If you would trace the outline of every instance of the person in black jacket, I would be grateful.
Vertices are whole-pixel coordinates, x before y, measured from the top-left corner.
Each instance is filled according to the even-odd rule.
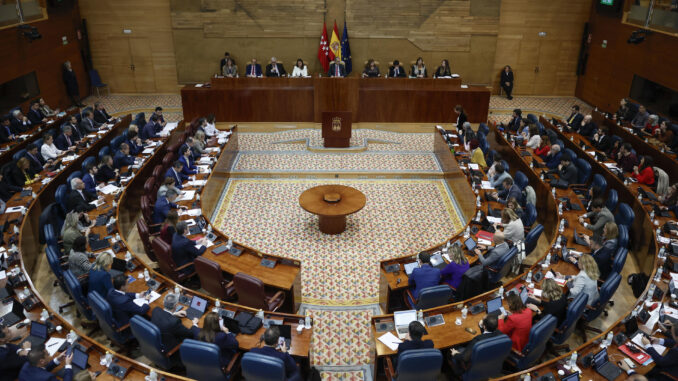
[[[15,140],[15,136],[13,131],[11,127],[10,118],[5,116],[0,119],[0,143],[5,143],[10,142]]]
[[[573,105],[572,108],[572,112],[568,118],[567,119],[567,123],[570,127],[575,128],[580,125],[584,117],[580,112],[580,109],[578,105]]]
[[[413,321],[409,323],[408,330],[408,336],[403,342],[398,345],[396,360],[403,353],[409,350],[420,349],[426,349],[434,347],[433,341],[429,339],[425,340],[421,340],[426,331],[423,325],[418,321]]]
[[[498,330],[498,317],[495,315],[486,315],[478,324],[482,333],[474,337],[465,347],[455,348],[451,349],[450,352],[452,356],[453,363],[457,365],[453,367],[454,371],[460,374],[462,367],[470,362],[474,346],[483,340],[498,336],[504,334]]]
[[[558,175],[559,173],[560,181],[567,185],[572,184],[576,184],[578,177],[578,170],[572,161],[572,159],[569,154],[565,153],[561,157],[560,166],[558,166],[559,170]]]
[[[30,342],[24,342],[23,348],[10,343],[11,336],[8,328],[3,326],[0,330],[0,381],[12,381],[16,379],[22,367],[27,360],[27,355],[30,350]]]
[[[269,63],[266,67],[266,77],[282,77],[286,76],[286,72],[282,64],[277,62],[277,61],[276,57],[272,57],[271,60],[270,65]]]
[[[100,165],[99,163],[99,168],[96,175],[96,180],[99,182],[107,182],[116,179],[119,173],[118,169],[114,168],[113,162],[113,158],[109,155],[105,155],[102,159]]]
[[[185,338],[193,338],[193,332],[182,324],[181,318],[186,316],[186,310],[174,311],[178,303],[178,296],[172,293],[168,293],[165,297],[163,303],[163,308],[155,307],[152,312],[151,322],[157,326],[161,333],[161,339],[166,351],[170,351],[182,343]]]
[[[28,118],[34,126],[35,125],[41,123],[45,121],[45,117],[40,110],[40,105],[38,100],[33,100],[31,104],[29,111],[27,115]]]
[[[192,328],[191,329],[196,340],[215,344],[220,350],[220,365],[222,369],[226,368],[238,350],[239,344],[234,333],[231,333],[223,324],[222,320],[216,312],[210,312],[205,315],[202,329],[198,328],[198,319],[194,319]]]
[[[76,210],[79,207],[87,211],[95,209],[97,207],[89,202],[96,200],[98,196],[93,195],[88,192],[84,190],[85,184],[81,179],[76,177],[71,180],[71,191],[68,199],[67,206],[68,211]]]
[[[557,320],[557,328],[565,320],[568,304],[567,295],[564,294],[561,287],[552,279],[545,279],[542,285],[542,293],[541,300],[533,296],[534,300],[539,302],[539,306],[529,303],[526,306],[534,312],[534,321],[539,320],[547,315],[553,315]],[[540,305],[542,309],[539,308]]]
[[[458,115],[457,118],[456,124],[457,130],[461,130],[463,126],[468,120],[464,110],[462,106],[460,105],[456,105],[454,109],[455,113]]]
[[[106,111],[102,104],[99,102],[95,102],[94,109],[94,121],[100,125],[105,124],[111,119],[111,117]]]
[[[2,173],[0,173],[0,199],[6,202],[16,193],[22,191],[23,187],[18,186],[9,181],[4,177]]]
[[[592,145],[598,150],[603,152],[607,155],[609,150],[612,146],[612,140],[609,134],[609,130],[607,126],[601,126],[598,130],[594,135],[592,141]]]
[[[13,134],[20,134],[26,132],[32,128],[32,122],[19,110],[14,110],[11,115],[11,120],[10,118],[11,125],[11,129]]]
[[[406,77],[406,73],[405,69],[401,66],[399,60],[393,60],[393,65],[389,68],[388,77],[402,77],[402,78]]]
[[[29,162],[29,169],[33,174],[37,174],[41,172],[51,164],[51,160],[45,160],[39,152],[38,147],[32,143],[27,146],[24,156]]]
[[[66,61],[63,65],[63,69],[62,78],[65,85],[67,94],[71,99],[74,106],[79,107],[84,107],[85,105],[81,103],[79,91],[79,87],[76,75],[73,71],[72,66],[70,61]]]
[[[512,68],[508,65],[506,65],[501,73],[501,78],[500,80],[501,86],[506,94],[507,99],[513,99],[512,94],[514,79]]]
[[[29,160],[22,156],[15,164],[16,165],[11,166],[8,174],[9,180],[14,185],[22,188],[33,183],[35,175],[30,169],[30,165]]]
[[[206,248],[204,244],[205,238],[195,241],[188,239],[186,236],[188,229],[187,223],[182,221],[177,224],[175,233],[173,237],[171,246],[172,250],[172,256],[177,267],[183,266],[188,263],[192,263],[195,258],[201,255],[205,252]],[[199,246],[199,249],[196,248],[196,242]],[[169,191],[167,192],[171,194],[173,192]]]

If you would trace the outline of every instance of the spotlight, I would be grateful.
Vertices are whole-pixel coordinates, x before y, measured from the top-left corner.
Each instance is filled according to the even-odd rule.
[[[652,33],[648,30],[642,29],[638,29],[640,30],[633,31],[631,35],[627,41],[627,43],[632,44],[639,44],[645,41],[646,36]]]
[[[39,39],[43,36],[38,32],[37,28],[29,25],[23,24],[18,26],[18,31],[31,42]]]

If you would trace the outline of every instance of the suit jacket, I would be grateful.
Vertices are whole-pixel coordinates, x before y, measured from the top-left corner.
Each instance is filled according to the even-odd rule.
[[[590,123],[587,123],[582,126],[581,124],[579,125],[578,132],[581,136],[589,137],[593,136],[594,132],[597,128],[597,126],[595,122],[591,121]]]
[[[283,353],[278,351],[274,348],[269,346],[265,346],[260,348],[251,348],[250,352],[268,356],[278,358],[282,360],[285,366],[285,371],[287,379],[289,379],[297,373],[300,372],[298,368],[295,361],[289,353]]]
[[[0,141],[4,143],[10,141],[10,136],[14,135],[13,134],[11,127],[11,125],[0,125]]]
[[[273,72],[273,64],[268,64],[266,67],[266,76],[269,77],[278,77],[283,76],[287,73],[286,72],[282,64],[280,63],[276,63],[276,67],[278,72]]]
[[[425,340],[406,340],[398,345],[397,354],[398,357],[404,352],[408,350],[424,349],[433,348],[434,346],[433,341],[429,339]]]
[[[130,318],[135,315],[143,315],[147,313],[150,308],[149,304],[147,303],[140,307],[134,302],[136,295],[135,293],[122,293],[114,288],[110,288],[106,297],[107,300],[111,306],[113,316],[118,324],[119,328],[129,323]]]
[[[82,179],[85,185],[85,191],[91,193],[89,194],[97,195],[96,184],[97,186],[96,181],[92,175],[88,173],[84,175],[83,175]]]
[[[262,72],[261,65],[259,64],[255,64],[254,67],[254,72],[256,77],[262,76]],[[246,67],[245,75],[248,76],[252,75],[252,69],[253,71],[252,64],[248,64]]]
[[[564,181],[568,184],[576,184],[578,179],[578,170],[576,166],[572,163],[567,166],[563,166],[559,173],[560,180]]]
[[[177,209],[178,205],[169,201],[166,197],[162,197],[157,200],[154,206],[153,221],[154,224],[162,223],[166,219],[167,215],[171,209]]]
[[[172,248],[172,255],[176,266],[179,267],[191,262],[198,256],[202,255],[205,251],[207,247],[203,246],[199,249],[195,249],[195,242],[181,235],[175,233],[173,237],[171,246]]]
[[[89,203],[97,199],[96,195],[91,194],[85,190],[81,191],[82,195],[78,190],[71,190],[68,199],[67,203],[67,207],[69,211],[76,210],[80,206],[84,207],[88,211],[97,208],[93,205]]]
[[[152,312],[151,322],[157,326],[161,333],[161,340],[167,351],[171,350],[183,342],[184,339],[193,337],[193,333],[181,323],[181,319],[173,315],[159,307],[155,307]]]
[[[678,348],[675,341],[671,338],[666,338],[663,345],[669,348],[669,349],[664,356],[660,355],[653,347],[648,347],[647,352],[653,359],[656,365],[648,374],[651,380],[653,379],[660,380],[669,380],[670,378],[664,375],[661,375],[662,372],[668,373],[675,378],[678,377]]]
[[[441,273],[439,269],[433,267],[429,264],[425,264],[420,267],[414,269],[409,278],[408,282],[413,294],[414,298],[418,298],[419,294],[422,289],[438,285],[440,282],[441,277]]]
[[[0,347],[0,381],[12,381],[16,379],[22,367],[27,360],[26,356],[18,356],[17,351],[21,349],[19,346],[12,344],[7,344]]]
[[[16,186],[23,188],[26,182],[26,177],[26,173],[30,178],[33,174],[29,169],[25,174],[16,164],[12,164],[9,170],[8,175],[8,180]]]
[[[507,125],[508,129],[511,131],[517,132],[519,129],[522,118],[519,114],[518,116],[512,118]]]
[[[464,123],[468,121],[467,116],[463,111],[462,113],[458,115],[457,122],[457,129],[459,130],[463,127]],[[463,136],[463,134],[460,135]]]
[[[528,308],[524,308],[523,311],[509,315],[504,319],[499,319],[498,330],[510,336],[513,344],[512,348],[521,353],[529,339],[529,336],[532,325],[532,321],[533,315],[532,310]]]
[[[397,71],[398,69],[397,75],[396,72],[396,68],[395,66],[391,66],[389,69],[388,76],[391,77],[406,77],[406,73],[405,69],[401,66],[398,66]]]
[[[473,351],[473,347],[478,343],[484,340],[498,336],[503,335],[503,333],[498,330],[494,330],[496,331],[489,333],[485,332],[478,335],[473,338],[467,345],[465,349],[461,355],[462,360],[467,363],[471,360],[471,356]]]
[[[560,163],[561,155],[562,157],[562,152],[558,151],[560,152],[554,153],[556,154],[550,153],[546,158],[546,165],[549,169],[553,169],[557,168]]]
[[[344,65],[343,64],[339,64],[339,75],[336,75],[336,71],[337,71],[335,66],[336,64],[335,62],[331,62],[329,66],[328,75],[328,76],[333,77],[345,77],[346,75],[346,70]]]
[[[111,276],[107,271],[90,269],[89,274],[88,292],[96,291],[101,297],[105,298],[109,290],[113,289],[112,281]]]
[[[129,146],[129,154],[132,156],[136,156],[140,154],[143,150],[143,145],[137,145],[135,141],[135,139],[131,139],[126,141],[126,142]]]
[[[587,305],[591,306],[595,304],[599,297],[598,287],[597,286],[597,280],[589,278],[587,274],[584,271],[580,271],[573,279],[569,287],[569,296],[574,297],[581,293],[584,293],[588,295]]]
[[[6,202],[16,193],[22,191],[23,187],[15,185],[12,181],[5,177],[0,181],[0,199]]]
[[[98,126],[96,126],[94,120],[84,117],[86,118],[83,118],[79,125],[80,131],[87,135],[87,134],[96,132],[98,130]]]
[[[509,86],[513,86],[514,79],[514,75],[512,71],[509,71],[507,74],[506,72],[502,70],[501,72],[500,81],[501,86],[506,86],[505,82],[510,82]]]
[[[10,122],[11,128],[14,133],[15,134],[19,134],[28,131],[32,126],[30,119],[28,121],[24,122],[21,120],[12,117]]]
[[[107,182],[116,178],[116,175],[113,167],[110,167],[106,165],[103,165],[99,167],[96,177],[96,180],[100,182]]]
[[[492,267],[494,263],[498,261],[503,255],[509,251],[509,247],[508,243],[504,242],[496,246],[490,250],[488,252],[486,255],[480,254],[478,256],[479,261],[482,263],[483,267]]]
[[[521,204],[523,204],[523,195],[521,190],[515,182],[509,189],[498,192],[498,202],[503,203],[501,204],[506,204],[510,198],[515,197],[517,201]]]
[[[41,112],[40,110],[35,110],[31,108],[27,114],[27,118],[30,120],[33,125],[41,123],[45,117]]]
[[[171,177],[175,179],[175,185],[178,189],[182,189],[182,184],[183,182],[188,180],[188,177],[181,172],[176,172],[174,168],[172,167],[167,170],[165,177]]]
[[[117,151],[114,156],[114,167],[118,169],[119,169],[125,166],[129,166],[134,164],[134,159],[135,158],[130,155],[126,155],[121,151]]]
[[[568,303],[567,295],[563,294],[560,299],[546,302],[541,302],[542,310],[540,318],[549,314],[553,316],[557,319],[557,327],[559,327],[565,319],[567,311]]]
[[[595,139],[592,143],[594,147],[601,151],[605,153],[607,153],[612,146],[612,141],[611,137],[607,135],[604,135],[599,137],[599,138],[596,142]]]
[[[27,158],[30,164],[29,170],[34,174],[37,174],[43,171],[43,166],[46,162],[45,160],[39,152],[34,155],[30,154],[27,151],[24,155],[25,158]]]
[[[617,245],[617,239],[612,240],[608,240],[604,242],[602,247],[595,251],[591,253],[591,254],[596,262],[600,273],[600,280],[606,280],[611,271],[612,264],[614,255]]]
[[[86,132],[82,131],[78,125],[67,122],[67,123],[62,124],[61,128],[61,132],[67,126],[71,128],[72,134],[70,138],[74,141],[80,141],[86,134]]]
[[[108,121],[111,117],[104,109],[100,110],[96,110],[93,112],[94,116],[94,121],[100,124],[104,124],[108,122]]]
[[[578,126],[580,126],[582,121],[584,117],[581,113],[577,112],[572,114],[567,118],[567,122],[569,126],[575,128]]]
[[[73,137],[73,134],[69,137],[68,137],[62,133],[63,134],[58,135],[54,141],[55,146],[59,149],[63,151],[68,150],[68,148],[74,145],[75,145],[76,141]],[[69,145],[69,141],[70,139],[70,143]]]
[[[148,139],[155,138],[157,137],[155,124],[151,121],[149,121],[143,128],[140,133],[141,140],[142,139]]]
[[[22,367],[18,377],[19,381],[58,381],[57,377],[50,372],[59,365],[52,360],[45,368],[41,368],[33,366],[27,362]],[[63,376],[63,381],[71,381],[73,378],[73,369],[69,367],[69,369],[65,369]]]
[[[187,160],[185,156],[180,156],[178,160],[183,163],[183,167],[182,168],[181,173],[187,177],[190,175],[193,175],[197,173],[197,168],[194,163],[193,159],[190,155],[187,162]]]

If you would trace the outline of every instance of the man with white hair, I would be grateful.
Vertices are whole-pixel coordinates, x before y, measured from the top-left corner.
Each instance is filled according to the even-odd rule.
[[[561,152],[560,146],[557,144],[553,144],[549,152],[546,157],[545,162],[546,160],[546,166],[550,169],[556,169],[560,163],[562,153]]]
[[[12,111],[11,125],[11,129],[14,134],[19,134],[28,131],[32,127],[32,123],[27,117],[22,114],[21,110],[16,110]]]
[[[586,137],[590,137],[593,136],[594,132],[595,131],[597,126],[596,125],[592,118],[592,115],[589,114],[584,117],[581,123],[578,127],[577,130],[579,134]]]
[[[157,326],[160,331],[162,343],[166,349],[170,350],[182,343],[185,338],[193,338],[193,332],[182,324],[181,318],[186,316],[186,310],[174,311],[178,303],[178,296],[170,292],[165,297],[163,303],[163,308],[159,307],[155,307],[152,312],[151,322]]]
[[[271,58],[271,63],[267,65],[266,70],[266,76],[269,77],[282,77],[286,75],[286,72],[282,64],[277,62],[276,56]]]
[[[71,180],[70,185],[72,189],[69,196],[67,206],[68,211],[75,210],[79,207],[86,211],[92,210],[97,207],[90,202],[97,200],[97,196],[90,193],[84,190],[85,186],[84,182],[79,178],[76,177]]]

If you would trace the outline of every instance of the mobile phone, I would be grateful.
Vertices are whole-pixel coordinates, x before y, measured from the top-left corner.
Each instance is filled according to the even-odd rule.
[[[66,350],[66,354],[65,352],[66,357],[70,356],[73,352],[73,345],[69,345]]]
[[[281,336],[280,336],[278,340],[278,346],[281,347],[285,345],[285,338]]]

